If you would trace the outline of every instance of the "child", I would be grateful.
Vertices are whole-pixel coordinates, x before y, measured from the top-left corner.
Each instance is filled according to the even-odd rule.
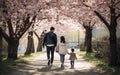
[[[57,47],[58,47],[58,51],[56,52],[58,52],[60,56],[61,68],[64,68],[64,64],[65,56],[68,52],[67,49],[65,38],[66,37],[62,36],[60,38],[60,42]]]
[[[70,54],[69,52],[70,57],[69,58],[71,66],[71,69],[74,68],[74,60],[77,59],[75,52],[74,54],[74,49],[72,47],[71,52]]]

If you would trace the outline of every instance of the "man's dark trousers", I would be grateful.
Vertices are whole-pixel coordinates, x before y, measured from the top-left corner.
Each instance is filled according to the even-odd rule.
[[[49,66],[51,62],[52,65],[54,58],[54,48],[56,47],[52,46],[47,46],[47,54],[48,64]],[[51,58],[50,56],[51,54]]]

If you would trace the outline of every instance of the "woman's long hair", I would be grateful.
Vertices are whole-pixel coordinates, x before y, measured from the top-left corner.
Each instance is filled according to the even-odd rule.
[[[62,36],[60,38],[60,42],[62,43],[66,43],[65,38],[66,37]]]

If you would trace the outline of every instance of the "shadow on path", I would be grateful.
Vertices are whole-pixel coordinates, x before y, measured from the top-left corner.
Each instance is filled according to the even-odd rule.
[[[86,61],[80,56],[77,55],[78,60],[75,61],[75,67],[74,69],[70,69],[70,63],[68,59],[69,57],[69,55],[66,55],[65,58],[66,58],[65,61],[64,68],[61,68],[60,65],[59,56],[56,52],[55,55],[55,57],[53,65],[48,66],[47,63],[46,53],[44,53],[40,55],[32,60],[27,64],[23,67],[20,68],[16,71],[14,71],[8,74],[9,75],[111,75],[109,74],[108,74],[105,72],[97,70],[95,66],[90,63]]]

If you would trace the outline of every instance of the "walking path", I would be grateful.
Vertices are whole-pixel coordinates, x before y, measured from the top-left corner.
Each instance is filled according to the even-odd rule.
[[[20,68],[16,71],[9,74],[7,75],[111,75],[104,72],[97,70],[95,66],[90,63],[86,61],[80,56],[77,55],[77,59],[78,58],[75,62],[75,67],[74,69],[70,69],[70,63],[68,59],[69,57],[69,55],[66,55],[65,64],[64,64],[65,66],[63,70],[60,66],[59,56],[56,52],[55,55],[54,62],[52,66],[48,66],[47,63],[46,53],[44,53],[36,57],[32,60],[25,66],[21,68]]]

